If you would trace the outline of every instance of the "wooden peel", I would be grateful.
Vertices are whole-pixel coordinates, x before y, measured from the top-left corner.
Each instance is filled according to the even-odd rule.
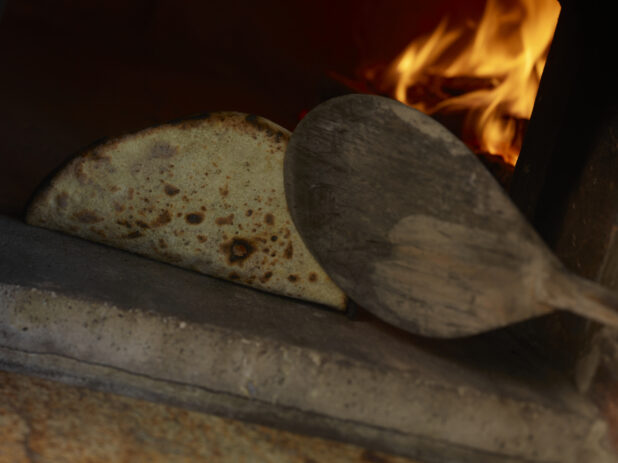
[[[454,337],[474,334],[561,309],[567,310],[618,327],[618,295],[592,282],[569,273],[546,246],[493,178],[471,152],[449,131],[426,115],[391,99],[365,95],[350,95],[331,100],[317,107],[304,118],[294,132],[287,150],[284,170],[287,201],[294,221],[307,246],[335,282],[354,300],[386,321],[414,333],[439,337]]]

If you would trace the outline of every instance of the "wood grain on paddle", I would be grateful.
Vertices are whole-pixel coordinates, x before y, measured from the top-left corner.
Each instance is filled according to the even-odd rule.
[[[294,132],[287,151],[285,165],[286,194],[292,217],[308,247],[332,278],[355,301],[382,318],[409,331],[430,336],[449,337],[473,334],[546,313],[556,308],[564,308],[618,326],[618,298],[611,292],[597,285],[568,274],[479,161],[455,136],[428,116],[391,99],[365,95],[350,95],[328,101],[309,113]]]

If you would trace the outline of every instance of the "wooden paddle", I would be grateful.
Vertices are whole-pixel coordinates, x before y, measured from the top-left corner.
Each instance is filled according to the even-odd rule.
[[[438,337],[454,337],[474,334],[561,309],[567,310],[618,327],[618,295],[592,282],[569,273],[546,246],[493,178],[471,152],[450,132],[428,116],[391,99],[365,95],[350,95],[328,101],[310,112],[295,130],[287,150],[284,171],[287,198],[292,217],[307,246],[334,281],[355,301],[385,320],[411,332]]]

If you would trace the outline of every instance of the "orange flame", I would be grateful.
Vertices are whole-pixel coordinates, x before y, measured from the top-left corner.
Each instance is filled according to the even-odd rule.
[[[395,98],[429,114],[465,111],[462,138],[466,141],[474,140],[478,150],[502,156],[508,163],[515,164],[521,145],[522,133],[518,130],[518,120],[529,120],[560,9],[557,0],[519,0],[508,4],[497,0],[488,0],[481,19],[474,30],[469,26],[449,27],[445,18],[431,35],[414,40],[386,71],[384,84],[393,88]],[[476,88],[464,93],[435,98],[427,100],[410,97],[409,92],[414,85],[422,85],[436,75],[444,79],[464,78],[475,83]],[[454,54],[455,49],[462,50]]]

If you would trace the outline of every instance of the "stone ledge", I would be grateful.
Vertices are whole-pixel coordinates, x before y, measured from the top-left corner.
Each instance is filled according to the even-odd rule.
[[[529,346],[523,345],[505,330],[459,341],[436,341],[410,336],[367,316],[356,322],[314,305],[266,294],[84,241],[0,217],[0,357],[3,367],[139,397],[342,440],[427,461],[496,462],[615,462],[615,456],[606,449],[605,425],[596,408]]]

